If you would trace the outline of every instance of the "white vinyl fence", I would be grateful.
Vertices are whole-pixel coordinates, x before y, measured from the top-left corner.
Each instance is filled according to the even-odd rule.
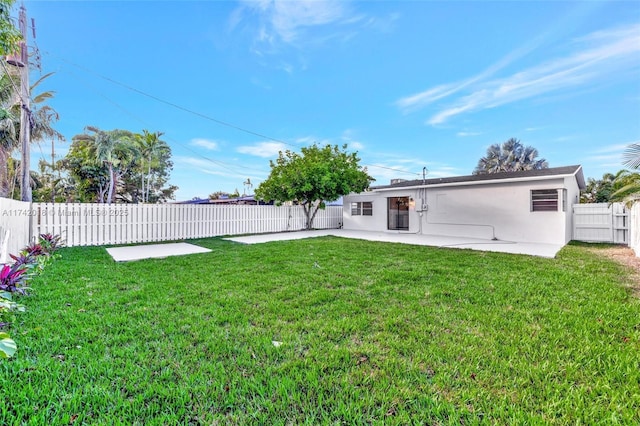
[[[0,198],[0,263],[7,263],[10,259],[8,254],[16,254],[25,246],[30,242],[30,225],[33,211],[30,208],[30,203],[3,198]]]
[[[640,202],[635,202],[630,210],[630,215],[629,219],[630,223],[630,235],[628,244],[635,252],[636,256],[640,257]]]
[[[573,204],[573,239],[578,241],[611,243],[622,244],[628,244],[630,235],[630,226],[629,209],[622,203],[593,203],[589,204]]]
[[[306,228],[306,218],[302,206],[200,205],[159,204],[64,204],[33,203],[33,236],[45,233],[60,234],[68,246],[109,245],[200,238],[228,235],[252,234],[300,230]],[[339,228],[342,223],[342,206],[331,206],[318,212],[312,226],[317,229],[330,229]]]

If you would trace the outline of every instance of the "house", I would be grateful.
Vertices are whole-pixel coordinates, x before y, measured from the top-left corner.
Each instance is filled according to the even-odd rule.
[[[343,225],[344,229],[451,236],[534,243],[565,244],[572,239],[572,204],[578,203],[580,190],[585,188],[582,166],[577,165],[537,170],[414,180],[393,179],[390,185],[372,187],[366,192],[344,196]]]

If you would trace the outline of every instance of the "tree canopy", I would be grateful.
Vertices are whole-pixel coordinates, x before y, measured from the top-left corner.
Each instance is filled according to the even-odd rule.
[[[177,187],[167,184],[173,164],[171,160],[171,150],[168,144],[160,139],[162,133],[158,132],[153,133],[145,130],[140,134],[124,130],[113,130],[107,131],[94,127],[87,127],[85,133],[74,136],[73,142],[67,155],[61,163],[61,167],[68,172],[70,179],[69,185],[75,189],[74,199],[83,202],[160,202],[173,198]]]
[[[321,148],[315,144],[309,147],[303,147],[300,154],[288,150],[280,152],[276,161],[270,161],[271,172],[268,178],[258,186],[255,192],[257,197],[267,201],[273,201],[277,206],[285,202],[294,202],[303,206],[307,219],[307,229],[312,229],[313,221],[318,209],[325,209],[325,201],[335,201],[341,196],[354,192],[361,192],[368,188],[370,184],[374,179],[368,175],[366,168],[361,167],[356,153],[350,153],[346,151],[348,145],[343,145],[342,150],[337,146],[327,145]]]
[[[548,162],[544,159],[538,159],[538,151],[534,148],[530,146],[525,146],[517,139],[511,138],[501,144],[494,144],[489,147],[485,156],[479,160],[473,174],[482,174],[506,172],[536,170],[548,168]]]
[[[11,20],[11,11],[15,3],[15,0],[0,0],[0,55],[5,55],[18,52],[22,36]]]

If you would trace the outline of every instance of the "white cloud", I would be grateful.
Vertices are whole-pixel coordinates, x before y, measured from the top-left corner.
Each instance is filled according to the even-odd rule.
[[[488,79],[496,72],[531,50],[536,43],[516,51],[478,75],[458,83],[440,85],[417,94],[399,100],[395,103],[405,111],[422,107],[435,101],[450,97],[459,92],[463,92],[457,97],[452,99],[449,105],[432,115],[426,123],[432,125],[441,124],[458,115],[469,112],[487,109],[557,91],[570,89],[588,84],[593,85],[600,79],[607,83],[611,81],[613,75],[640,68],[640,23],[628,26],[610,29],[596,32],[574,41],[570,46],[575,50],[566,56],[555,58],[505,77]]]
[[[241,146],[237,148],[237,152],[244,154],[256,156],[266,158],[276,157],[280,151],[285,151],[287,148],[284,143],[276,142],[260,142],[250,146]]]
[[[593,151],[596,155],[597,154],[616,153],[621,154],[629,145],[634,144],[640,144],[640,140],[636,140],[638,141],[633,141],[626,143],[614,144],[603,147],[597,150]]]
[[[219,144],[217,141],[206,139],[201,138],[192,139],[192,140],[190,144],[194,146],[205,148],[205,149],[215,151],[219,150]]]
[[[321,27],[337,23],[348,24],[353,24],[363,19],[351,14],[347,2],[335,0],[325,0],[321,1],[313,0],[246,0],[241,2],[243,6],[241,10],[246,10],[258,18],[256,42],[272,46],[281,42],[287,44],[299,44],[304,36],[306,30],[316,27]],[[241,12],[235,11],[230,18],[230,28],[235,28],[244,16]]]
[[[471,132],[461,131],[456,134],[456,136],[461,137],[468,137],[477,136],[483,134],[480,132]]]
[[[508,54],[497,62],[493,64],[479,74],[459,82],[443,84],[416,94],[408,96],[396,101],[396,105],[406,113],[419,109],[440,99],[448,97],[478,82],[488,78],[509,65],[518,59],[526,55],[540,46],[546,37],[546,33],[533,39],[530,42]]]

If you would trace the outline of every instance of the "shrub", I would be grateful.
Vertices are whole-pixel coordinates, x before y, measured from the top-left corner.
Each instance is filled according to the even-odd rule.
[[[17,265],[4,265],[0,271],[0,291],[13,293],[24,294],[26,289],[23,285],[27,276],[26,273],[28,269],[23,265]]]
[[[64,246],[63,242],[60,235],[55,235],[48,233],[44,234],[40,234],[38,243],[39,243],[47,254],[51,255],[57,251],[60,248]]]

